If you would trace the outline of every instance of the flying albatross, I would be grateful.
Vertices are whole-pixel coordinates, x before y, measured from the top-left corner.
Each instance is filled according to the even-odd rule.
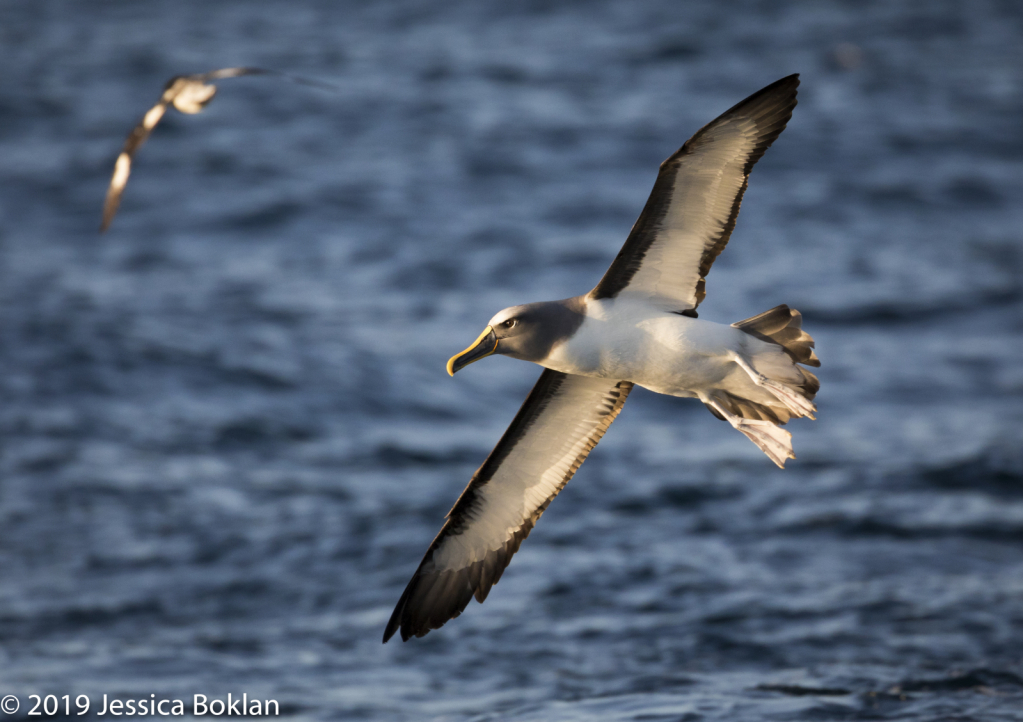
[[[751,168],[784,129],[795,107],[798,75],[791,75],[761,89],[702,128],[661,165],[650,197],[617,257],[595,288],[587,294],[563,300],[514,306],[498,312],[471,346],[448,361],[449,374],[494,353],[540,364],[545,369],[512,423],[455,504],[397,604],[384,632],[384,643],[400,629],[402,640],[422,636],[460,614],[473,596],[482,602],[545,509],[578,469],[620,411],[634,385],[672,396],[698,398],[716,416],[747,436],[780,468],[793,454],[790,433],[781,428],[790,418],[813,417],[819,380],[800,365],[819,366],[812,338],[801,329],[801,315],[784,304],[731,326],[698,319],[696,309],[705,296],[705,276],[731,236]]]
[[[121,152],[116,159],[114,171],[106,194],[100,231],[105,232],[115,216],[130,173],[133,156],[145,142],[171,105],[184,114],[197,114],[212,100],[218,89],[211,81],[248,75],[273,75],[294,82],[323,88],[334,89],[330,84],[265,69],[250,67],[235,67],[215,70],[208,73],[176,76],[168,81],[158,102],[144,116],[128,137]]]

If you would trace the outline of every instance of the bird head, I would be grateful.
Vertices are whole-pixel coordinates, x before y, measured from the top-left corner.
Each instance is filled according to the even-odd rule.
[[[472,345],[449,359],[447,366],[448,373],[452,375],[469,364],[496,353],[518,359],[540,363],[547,357],[554,346],[572,333],[582,323],[583,315],[577,299],[568,299],[564,301],[534,303],[509,307],[497,313]]]

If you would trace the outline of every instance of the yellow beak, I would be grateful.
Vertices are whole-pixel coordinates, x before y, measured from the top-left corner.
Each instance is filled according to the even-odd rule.
[[[487,326],[474,343],[462,352],[451,357],[447,363],[447,372],[452,376],[459,370],[472,363],[494,353],[497,349],[499,343],[494,330],[491,326]]]

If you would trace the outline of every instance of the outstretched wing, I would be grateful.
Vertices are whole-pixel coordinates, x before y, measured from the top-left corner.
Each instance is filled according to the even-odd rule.
[[[766,87],[741,102],[698,131],[677,152],[663,162],[651,194],[621,251],[590,296],[595,299],[637,296],[673,312],[693,311],[705,297],[705,278],[711,266],[730,238],[752,167],[784,129],[795,106],[798,75],[790,75]]]
[[[324,81],[268,69],[252,67],[238,67],[234,68],[225,68],[194,77],[200,79],[205,82],[248,75],[271,75],[294,83],[336,92],[340,90],[339,86]]]
[[[232,68],[225,68],[198,75],[192,77],[203,82],[243,76],[246,75],[262,75],[266,74],[281,75],[280,73],[265,69],[253,67],[234,67]]]
[[[571,375],[547,369],[543,373],[505,433],[449,513],[446,522],[403,593],[387,625],[383,639],[385,644],[400,627],[402,640],[422,636],[460,614],[473,596],[482,603],[544,510],[575,473],[619,413],[633,385],[629,382]]]
[[[164,97],[159,102],[149,110],[128,137],[121,152],[117,158],[114,171],[107,192],[103,208],[103,216],[100,229],[103,233],[109,226],[118,209],[122,194],[130,174],[133,157],[138,148],[142,146],[152,131],[165,114],[169,101]]]

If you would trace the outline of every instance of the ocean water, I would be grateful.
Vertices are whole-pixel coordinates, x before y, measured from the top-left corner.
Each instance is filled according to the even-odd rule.
[[[1023,10],[1013,2],[388,2],[124,1],[0,3],[0,695],[16,694],[24,720],[36,695],[87,695],[94,717],[101,699],[241,696],[279,700],[282,717],[305,720],[1023,720]],[[492,358],[449,379],[443,367],[504,305],[581,294],[594,285],[624,241],[663,160],[704,123],[771,80],[802,72],[799,102],[788,128],[754,170],[735,234],[711,272],[700,317],[730,323],[784,302],[802,311],[822,362],[818,420],[791,423],[798,458],[783,471],[697,403],[637,390],[599,447],[544,516],[486,602],[420,640],[379,644],[385,621],[450,506],[507,425],[539,372],[526,363]],[[226,81],[202,115],[169,114],[139,155],[119,215],[107,235],[97,233],[104,190],[124,137],[172,75],[240,64],[264,66],[333,83],[333,92],[259,76]]]

